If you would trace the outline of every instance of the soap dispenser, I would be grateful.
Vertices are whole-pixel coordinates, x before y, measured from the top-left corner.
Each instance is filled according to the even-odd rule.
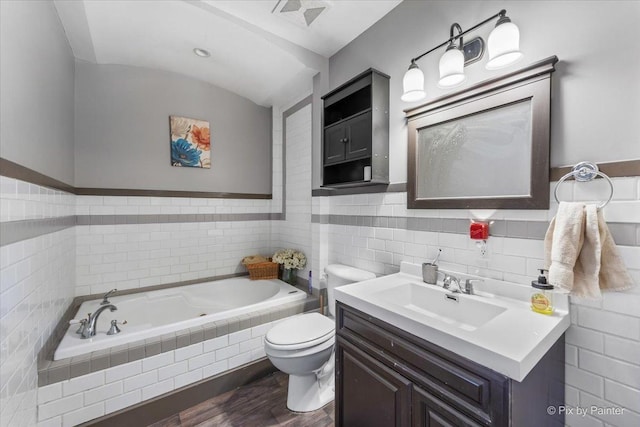
[[[531,282],[532,287],[534,288],[531,297],[531,309],[538,313],[549,315],[553,314],[554,309],[553,300],[553,293],[554,285],[548,284],[544,269],[540,269],[540,274],[537,280]]]

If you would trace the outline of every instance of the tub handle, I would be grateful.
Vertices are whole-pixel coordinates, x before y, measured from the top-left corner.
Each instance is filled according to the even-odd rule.
[[[108,332],[107,331],[107,335],[113,335],[117,334],[121,332],[121,330],[118,326],[118,321],[115,319],[111,321],[111,326]],[[120,323],[120,325],[124,325],[128,323],[127,322],[125,319],[125,321]]]
[[[74,323],[78,323],[80,325],[78,329],[77,329],[75,333],[78,334],[83,334],[87,326],[88,319],[82,319],[77,322]]]

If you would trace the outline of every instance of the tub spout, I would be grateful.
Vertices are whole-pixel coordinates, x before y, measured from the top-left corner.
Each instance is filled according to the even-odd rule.
[[[94,313],[90,315],[85,329],[82,333],[82,338],[84,339],[89,338],[96,335],[96,326],[97,320],[100,315],[104,310],[108,309],[112,312],[117,310],[116,306],[112,304],[104,305],[98,308]]]

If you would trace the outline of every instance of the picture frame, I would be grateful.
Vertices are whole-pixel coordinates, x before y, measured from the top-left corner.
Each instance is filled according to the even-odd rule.
[[[549,177],[551,76],[558,58],[554,56],[499,78],[485,81],[418,107],[406,110],[408,130],[407,207],[413,209],[549,209]]]

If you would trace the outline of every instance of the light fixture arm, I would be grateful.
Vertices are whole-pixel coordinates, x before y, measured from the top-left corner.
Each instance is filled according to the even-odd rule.
[[[453,23],[450,28],[450,42],[452,46],[454,42],[456,37],[459,38],[459,48],[462,52],[463,46],[463,39],[462,34],[463,32],[461,26],[457,23]],[[456,30],[456,28],[458,32],[458,36],[454,36],[454,30]]]
[[[423,57],[432,52],[444,46],[453,41],[457,38],[461,38],[461,46],[462,44],[462,36],[489,22],[494,19],[500,17],[502,20],[506,15],[506,10],[502,9],[501,11],[488,18],[472,27],[464,31],[461,31],[461,27],[456,23],[451,26],[450,33],[450,38],[442,43],[427,51],[416,57],[411,59],[412,63],[419,60]],[[456,36],[453,35],[453,30],[456,25],[459,30],[459,34]]]

